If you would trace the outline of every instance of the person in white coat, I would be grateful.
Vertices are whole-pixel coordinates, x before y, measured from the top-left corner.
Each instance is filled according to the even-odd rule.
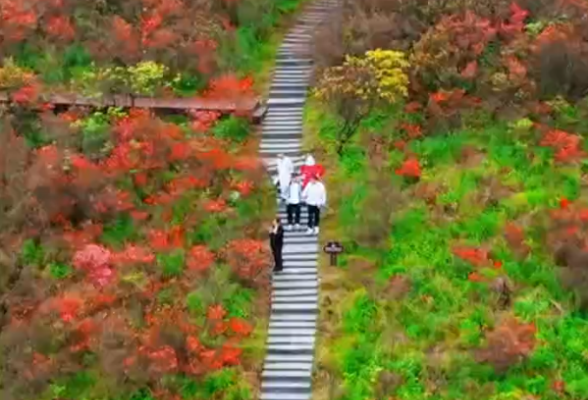
[[[299,174],[293,178],[288,190],[287,205],[287,215],[288,225],[286,226],[286,230],[291,230],[293,222],[295,224],[294,229],[299,231],[300,225],[301,208],[302,194],[302,178]]]
[[[325,186],[319,181],[317,175],[313,176],[308,184],[303,191],[302,196],[308,207],[308,227],[307,234],[319,234],[320,214],[320,209],[326,205],[327,198]]]
[[[277,161],[277,182],[280,192],[280,196],[283,200],[287,200],[287,192],[291,181],[292,175],[294,171],[294,167],[291,159],[283,154],[279,154]]]

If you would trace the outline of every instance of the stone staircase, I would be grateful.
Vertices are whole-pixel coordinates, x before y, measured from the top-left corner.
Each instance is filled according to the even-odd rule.
[[[272,283],[272,302],[267,345],[267,352],[262,373],[261,400],[309,400],[312,395],[311,385],[318,306],[318,260],[319,244],[317,235],[307,235],[305,231],[308,220],[308,210],[303,206],[301,217],[301,229],[297,231],[285,231],[283,252],[284,270],[274,276]],[[340,3],[336,0],[319,0],[307,6],[296,24],[286,36],[278,54],[268,101],[268,110],[264,121],[260,151],[269,172],[274,175],[276,171],[275,158],[280,152],[292,158],[296,169],[303,164],[302,143],[303,110],[306,99],[307,90],[313,69],[311,55],[313,35],[318,24],[328,16]],[[279,216],[286,225],[285,205],[279,204]]]

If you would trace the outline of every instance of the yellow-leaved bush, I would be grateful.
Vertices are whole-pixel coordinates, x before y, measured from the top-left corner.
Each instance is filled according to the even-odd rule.
[[[380,102],[393,103],[408,95],[409,78],[405,71],[410,65],[404,53],[399,51],[376,49],[365,53],[362,57],[347,56],[343,65],[329,68],[324,72],[314,92],[315,96],[320,100],[329,101],[344,97],[355,97],[370,103]]]

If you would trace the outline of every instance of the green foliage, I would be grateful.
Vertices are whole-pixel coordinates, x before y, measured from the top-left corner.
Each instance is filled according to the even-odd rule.
[[[183,249],[177,249],[169,253],[157,255],[157,262],[162,272],[162,276],[166,278],[171,278],[181,276],[184,270],[185,264],[185,253]]]
[[[122,248],[125,243],[135,240],[139,237],[131,217],[126,214],[119,214],[113,221],[105,225],[103,231],[101,238],[101,242],[110,246],[117,248]]]
[[[251,308],[254,297],[254,292],[250,289],[244,287],[238,283],[232,281],[230,268],[223,266],[217,266],[202,284],[200,288],[189,293],[186,298],[186,305],[191,314],[195,316],[203,316],[209,306],[222,303],[229,316],[246,318],[251,315]]]
[[[107,144],[110,138],[110,119],[107,114],[100,112],[94,112],[88,117],[74,123],[74,126],[80,127],[82,139],[81,144],[82,151],[86,154],[93,156],[96,156],[105,150]]]
[[[251,127],[249,121],[245,118],[234,116],[229,117],[221,120],[213,127],[212,131],[215,136],[222,139],[230,140],[234,142],[240,143],[248,138]]]
[[[44,260],[45,256],[45,252],[42,246],[38,243],[31,239],[27,239],[23,244],[21,248],[20,258],[25,265],[41,266]]]
[[[175,93],[181,96],[189,97],[194,95],[206,88],[207,83],[203,76],[195,73],[191,74],[187,73],[181,73],[176,76],[171,82],[171,86]]]
[[[50,264],[49,265],[49,271],[51,275],[54,279],[64,279],[70,276],[72,272],[72,268],[68,265],[60,263],[52,263]]]

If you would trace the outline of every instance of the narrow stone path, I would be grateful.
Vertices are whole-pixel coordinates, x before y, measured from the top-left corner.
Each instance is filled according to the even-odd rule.
[[[319,248],[317,235],[307,235],[305,231],[308,220],[308,210],[303,206],[301,217],[301,231],[285,231],[283,252],[284,266],[283,272],[274,276],[272,283],[272,302],[265,361],[262,375],[261,400],[309,400],[313,394],[311,386],[318,305],[318,256]],[[319,0],[307,6],[296,24],[286,36],[277,56],[276,67],[268,101],[268,111],[264,122],[260,151],[268,169],[273,176],[276,172],[275,158],[281,152],[291,157],[297,170],[303,164],[302,143],[303,110],[310,78],[313,71],[311,52],[313,36],[317,26],[339,4],[337,0]],[[285,205],[279,204],[279,216],[286,225],[286,214]]]

